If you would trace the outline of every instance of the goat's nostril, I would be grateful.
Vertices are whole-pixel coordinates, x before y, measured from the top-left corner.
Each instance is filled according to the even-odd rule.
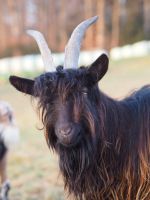
[[[71,127],[67,127],[65,128],[61,128],[60,131],[61,134],[66,136],[70,134],[72,129]]]

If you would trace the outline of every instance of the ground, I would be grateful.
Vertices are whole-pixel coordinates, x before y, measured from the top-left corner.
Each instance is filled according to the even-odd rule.
[[[13,106],[18,125],[20,129],[20,142],[18,146],[10,153],[9,158],[9,164],[8,171],[12,186],[12,189],[10,193],[10,200],[62,200],[67,199],[67,196],[65,197],[63,189],[63,183],[62,178],[59,172],[57,156],[51,151],[48,148],[45,141],[43,131],[39,130],[42,126],[38,119],[35,108],[36,103],[34,103],[28,95],[24,95],[20,93],[7,83],[1,80],[0,85],[0,99],[8,101]],[[121,98],[128,94],[132,90],[140,87],[145,84],[150,84],[150,56],[141,58],[121,60],[121,61],[110,62],[109,70],[107,74],[104,78],[99,84],[101,89],[111,96],[117,98]]]

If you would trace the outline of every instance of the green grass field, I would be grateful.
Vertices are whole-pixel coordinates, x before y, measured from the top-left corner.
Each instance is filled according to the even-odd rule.
[[[63,183],[62,178],[59,171],[58,164],[57,156],[51,151],[48,148],[45,141],[43,131],[37,129],[42,127],[42,126],[36,114],[36,105],[32,102],[30,97],[22,94],[17,91],[11,86],[7,83],[2,81],[0,83],[0,99],[7,101],[13,106],[18,125],[20,129],[20,142],[18,146],[10,153],[9,158],[9,165],[8,169],[9,177],[11,181],[12,185],[12,189],[10,193],[10,200],[60,200],[67,199],[67,194],[65,198],[63,188]],[[121,98],[129,93],[134,89],[138,88],[145,84],[150,84],[150,56],[141,58],[121,60],[121,61],[110,62],[110,66],[107,74],[104,78],[99,84],[100,88],[108,94],[113,97],[117,98]],[[1,76],[1,81],[3,78]]]

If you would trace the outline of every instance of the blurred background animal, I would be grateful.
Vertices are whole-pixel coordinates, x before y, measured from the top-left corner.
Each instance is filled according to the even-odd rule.
[[[0,102],[0,173],[1,183],[0,196],[0,200],[8,200],[8,193],[10,189],[10,182],[8,178],[7,170],[7,166],[8,154],[11,150],[14,145],[18,143],[19,137],[19,131],[17,126],[16,125],[12,108],[11,107],[7,102],[1,101]]]

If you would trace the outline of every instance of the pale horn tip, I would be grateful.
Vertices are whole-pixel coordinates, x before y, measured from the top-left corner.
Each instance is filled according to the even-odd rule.
[[[95,23],[99,18],[99,16],[95,16],[91,17],[91,20],[92,18]]]
[[[99,18],[99,16],[95,16],[93,17],[92,17],[86,20],[87,21],[91,21],[91,24],[95,23]]]

